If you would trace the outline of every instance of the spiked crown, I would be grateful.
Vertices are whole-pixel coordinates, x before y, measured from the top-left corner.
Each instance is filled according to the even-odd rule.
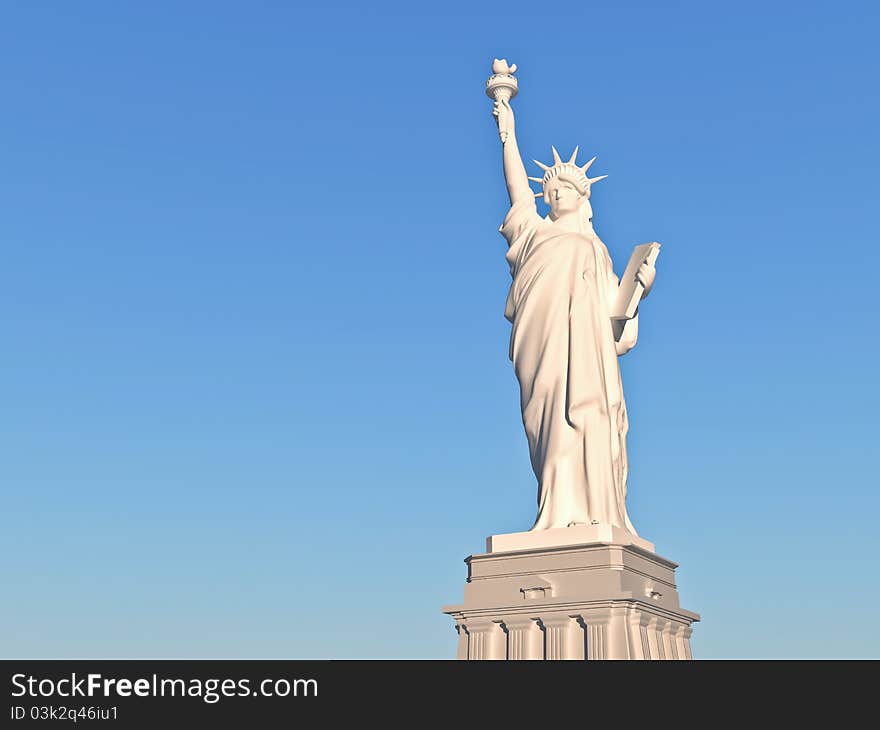
[[[588,195],[591,184],[600,181],[608,176],[604,175],[593,178],[587,177],[586,173],[597,157],[593,157],[582,168],[575,163],[578,150],[577,146],[567,162],[562,161],[555,147],[551,147],[554,160],[552,167],[535,160],[534,161],[544,172],[544,177],[528,177],[530,181],[539,182],[544,188],[552,179],[559,179],[573,184],[582,195]],[[535,197],[543,197],[543,189],[541,193],[536,193]]]

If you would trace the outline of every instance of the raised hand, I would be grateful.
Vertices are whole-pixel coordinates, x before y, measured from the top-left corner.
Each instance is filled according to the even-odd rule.
[[[513,111],[508,100],[503,99],[494,103],[492,113],[496,120],[499,132],[502,142],[506,142],[508,135],[514,132],[515,126],[515,120]]]

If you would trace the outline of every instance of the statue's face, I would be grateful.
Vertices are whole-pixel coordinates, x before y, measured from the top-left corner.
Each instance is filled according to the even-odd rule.
[[[544,193],[544,200],[550,207],[550,215],[551,219],[555,219],[566,213],[577,211],[585,197],[579,193],[577,189],[570,183],[563,180],[552,180],[546,187]]]

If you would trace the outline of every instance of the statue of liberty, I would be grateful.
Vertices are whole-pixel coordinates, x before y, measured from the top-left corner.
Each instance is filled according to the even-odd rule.
[[[531,463],[538,482],[538,514],[531,531],[580,525],[612,525],[637,534],[626,512],[627,462],[626,441],[628,419],[617,358],[636,346],[639,316],[611,321],[619,284],[608,251],[592,227],[591,186],[606,176],[587,177],[594,158],[581,167],[576,163],[577,147],[567,162],[562,160],[554,147],[552,165],[539,164],[544,176],[528,178],[518,147],[511,99],[516,93],[515,67],[496,60],[487,91],[495,100],[493,110],[503,147],[503,168],[511,206],[499,230],[508,242],[507,258],[512,278],[504,315],[512,324],[509,352],[520,387],[522,417],[528,441]],[[635,278],[646,297],[656,277],[652,258],[635,269]],[[535,205],[539,196],[549,207],[549,216],[540,216]],[[528,180],[540,183],[542,192],[534,194]]]

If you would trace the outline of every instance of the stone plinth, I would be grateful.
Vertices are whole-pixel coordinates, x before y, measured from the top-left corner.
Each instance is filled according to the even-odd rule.
[[[635,545],[653,553],[655,548],[654,544],[627,531],[611,525],[580,525],[571,527],[494,535],[486,539],[486,553],[497,553],[573,545],[602,543],[618,545]]]
[[[454,619],[458,636],[458,659],[690,659],[691,624],[700,616],[680,607],[674,577],[676,564],[655,554],[651,543],[631,535],[597,531],[594,525],[562,529],[581,533],[581,539],[593,537],[591,541],[546,545],[548,534],[532,533],[493,536],[487,541],[490,552],[472,555],[465,560],[469,570],[462,604],[442,608]],[[503,549],[514,545],[521,549]]]

